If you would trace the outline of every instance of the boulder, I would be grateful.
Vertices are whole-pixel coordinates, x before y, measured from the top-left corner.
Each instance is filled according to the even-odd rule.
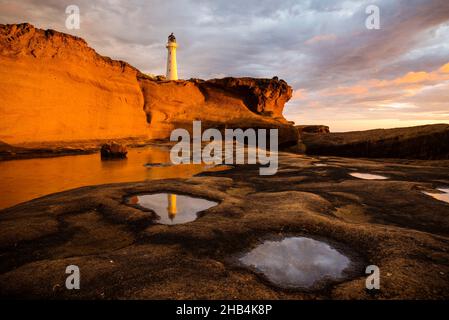
[[[103,144],[100,151],[102,159],[121,158],[121,159],[126,158],[127,152],[128,152],[126,146],[119,144],[115,142],[110,142],[112,143]]]

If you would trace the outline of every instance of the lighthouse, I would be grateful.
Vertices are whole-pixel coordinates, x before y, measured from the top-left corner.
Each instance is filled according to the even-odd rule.
[[[171,33],[168,38],[168,42],[166,47],[168,50],[167,63],[166,78],[169,80],[178,80],[176,53],[177,45],[175,36]]]

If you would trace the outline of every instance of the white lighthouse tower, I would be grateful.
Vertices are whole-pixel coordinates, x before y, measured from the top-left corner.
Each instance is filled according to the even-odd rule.
[[[171,33],[168,38],[168,42],[166,47],[168,50],[167,63],[166,78],[169,80],[178,80],[177,66],[176,53],[177,45],[175,36]]]

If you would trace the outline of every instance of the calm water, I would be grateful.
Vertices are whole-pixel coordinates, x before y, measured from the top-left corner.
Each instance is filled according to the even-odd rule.
[[[115,160],[101,161],[99,153],[86,155],[79,155],[49,158],[4,161],[0,161],[0,209],[4,208],[45,195],[70,189],[85,186],[110,183],[128,182],[167,178],[188,177],[203,171],[211,167],[201,164],[166,166],[144,166],[149,163],[164,164],[170,163],[169,149],[151,146],[142,148],[129,149],[128,158],[124,160]]]
[[[426,194],[438,200],[443,201],[449,203],[449,188],[440,188],[436,189],[441,192],[440,193],[432,192],[423,192]]]
[[[189,196],[165,193],[160,193],[156,194],[152,194],[135,196],[130,198],[129,201],[132,204],[137,204],[145,208],[153,210],[159,217],[158,223],[169,225],[180,224],[190,222],[197,219],[197,213],[217,205],[217,202]]]
[[[351,176],[361,179],[370,180],[383,180],[388,179],[387,177],[379,175],[364,173],[350,173]]]
[[[302,237],[292,237],[286,238],[281,241],[266,241],[248,253],[240,259],[240,262],[247,266],[255,269],[265,275],[268,280],[274,284],[286,288],[309,288],[321,280],[337,280],[343,278],[343,273],[350,265],[350,259],[340,253],[327,244],[323,242],[308,238]]]

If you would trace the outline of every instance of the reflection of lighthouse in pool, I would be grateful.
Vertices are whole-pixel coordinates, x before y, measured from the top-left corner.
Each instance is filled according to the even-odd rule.
[[[176,200],[176,194],[167,194],[168,200],[168,205],[167,209],[168,213],[168,216],[172,222],[174,218],[175,218],[177,213]]]
[[[217,202],[211,201],[196,197],[172,193],[167,193],[154,193],[132,196],[128,199],[128,203],[138,209],[144,210],[148,212],[149,216],[155,213],[154,222],[160,224],[169,225],[173,225],[191,222],[199,218],[198,213],[216,205],[217,205]]]

